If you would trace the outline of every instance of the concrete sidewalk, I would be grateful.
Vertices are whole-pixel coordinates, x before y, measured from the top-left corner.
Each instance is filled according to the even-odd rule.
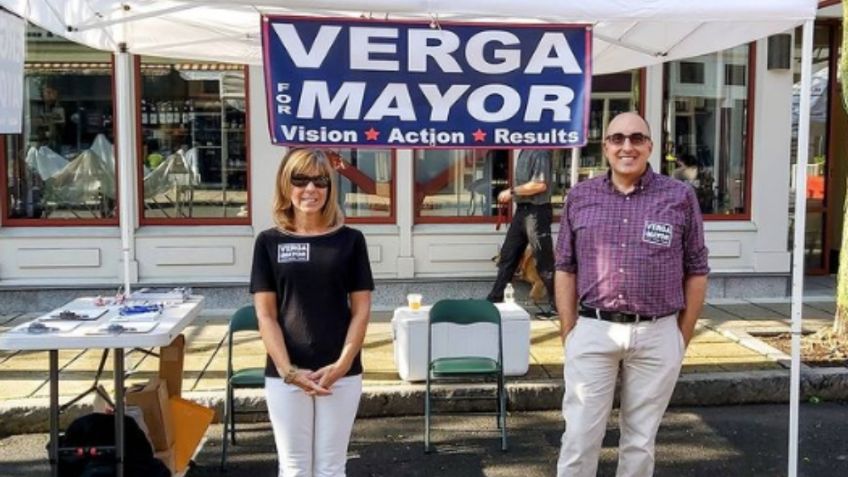
[[[687,405],[786,401],[789,394],[788,357],[758,340],[751,334],[789,331],[790,303],[786,301],[716,301],[706,306],[684,362],[681,378],[672,403]],[[362,415],[398,415],[422,413],[423,385],[401,382],[395,367],[390,313],[378,312],[373,315],[363,352],[365,394],[360,411]],[[47,423],[46,410],[48,393],[47,354],[43,352],[3,352],[0,357],[0,434],[43,431]],[[230,310],[206,310],[185,332],[187,342],[183,388],[183,395],[221,409],[224,397],[226,362],[226,331]],[[562,350],[556,321],[532,320],[531,325],[530,370],[525,376],[508,378],[511,408],[515,410],[558,409],[562,394]],[[90,386],[101,356],[101,351],[60,351],[60,393],[65,401]],[[826,398],[848,398],[848,368],[804,369],[804,394]],[[803,311],[804,329],[812,331],[831,324],[835,305],[832,297],[807,298]],[[263,366],[265,353],[258,334],[239,334],[235,348],[235,367]],[[144,381],[157,372],[157,360],[140,353],[128,353],[127,368],[133,372],[127,383]],[[33,318],[38,312],[0,316],[0,331]],[[238,394],[243,405],[259,408],[263,405],[262,391]],[[111,358],[101,381],[108,391],[112,391]],[[62,417],[66,419],[87,410],[84,405]]]

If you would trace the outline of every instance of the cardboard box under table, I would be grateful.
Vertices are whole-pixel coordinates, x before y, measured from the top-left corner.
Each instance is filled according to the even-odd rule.
[[[406,306],[395,309],[392,321],[395,365],[402,380],[410,381],[422,381],[426,379],[428,322],[431,306],[424,306],[415,311]],[[433,328],[434,346],[432,358],[467,355],[479,355],[497,359],[497,333],[494,328],[485,324],[471,325],[440,325]],[[506,376],[520,376],[526,374],[529,368],[530,324],[529,314],[517,304],[496,303],[501,314],[502,322],[504,370]]]
[[[168,450],[174,443],[174,431],[169,399],[169,395],[166,382],[155,376],[145,384],[128,389],[125,396],[127,405],[136,406],[142,410],[149,437],[155,451]]]

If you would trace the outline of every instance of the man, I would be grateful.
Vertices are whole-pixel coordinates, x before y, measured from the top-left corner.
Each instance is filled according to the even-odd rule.
[[[649,126],[637,113],[622,113],[610,122],[602,149],[611,169],[606,175],[580,183],[572,189],[565,203],[557,244],[556,267],[556,296],[565,350],[563,415],[566,423],[558,465],[558,477],[594,477],[619,372],[621,377],[619,458],[617,477],[647,477],[653,475],[655,435],[673,390],[685,352],[704,302],[708,269],[702,219],[695,193],[689,185],[655,173],[647,163],[652,150]]]
[[[500,252],[497,278],[487,298],[491,302],[503,302],[504,289],[511,280],[528,244],[533,248],[538,274],[544,283],[550,302],[554,305],[553,271],[553,244],[551,236],[552,209],[550,204],[552,184],[552,150],[522,150],[518,157],[514,180],[514,186],[499,193],[498,202],[505,204],[516,201],[516,210]],[[542,313],[542,317],[553,317],[554,313]]]
[[[33,103],[33,125],[39,144],[47,146],[56,152],[60,152],[62,144],[64,128],[66,122],[64,109],[59,101],[59,91],[52,85],[46,82],[42,87],[42,100],[41,105]]]

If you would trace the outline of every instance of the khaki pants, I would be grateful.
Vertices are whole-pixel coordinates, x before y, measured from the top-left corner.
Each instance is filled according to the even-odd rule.
[[[566,422],[558,464],[558,477],[594,477],[597,472],[599,454],[613,400],[617,377],[621,369],[620,418],[620,435],[617,477],[648,477],[653,474],[655,436],[677,380],[685,350],[683,339],[678,327],[676,317],[672,315],[650,322],[631,324],[612,323],[594,318],[580,317],[566,340],[564,372],[565,390],[563,401],[563,415]]]

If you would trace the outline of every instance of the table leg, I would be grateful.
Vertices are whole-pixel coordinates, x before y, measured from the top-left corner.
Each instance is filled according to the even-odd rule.
[[[49,422],[50,430],[49,453],[49,458],[51,470],[51,477],[58,477],[58,451],[59,445],[58,441],[59,435],[59,389],[58,350],[49,350],[49,389],[50,399]]]
[[[123,477],[124,473],[124,416],[125,412],[124,393],[124,349],[117,347],[114,351],[114,370],[115,392],[115,447],[116,473],[117,477]]]

